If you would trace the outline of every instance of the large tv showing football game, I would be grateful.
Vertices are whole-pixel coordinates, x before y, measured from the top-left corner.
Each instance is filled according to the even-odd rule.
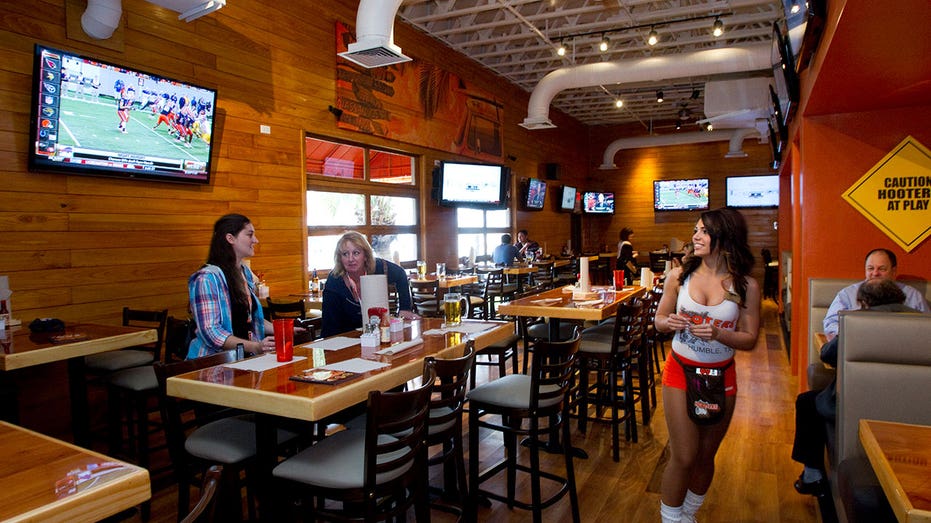
[[[709,181],[706,177],[696,179],[662,180],[654,180],[654,210],[659,211],[690,210],[705,210],[709,208]]]
[[[731,177],[726,177],[726,205],[731,207],[752,208],[758,208],[779,207],[779,176],[775,175],[766,175]]]
[[[439,171],[439,200],[441,205],[452,207],[470,207],[492,209],[502,209],[506,207],[508,190],[509,171],[505,166],[490,164],[481,164],[457,162],[442,162]]]
[[[203,184],[209,183],[212,168],[211,155],[214,137],[215,90],[150,74],[124,66],[111,64],[73,53],[36,45],[35,49],[28,163],[30,170]]]

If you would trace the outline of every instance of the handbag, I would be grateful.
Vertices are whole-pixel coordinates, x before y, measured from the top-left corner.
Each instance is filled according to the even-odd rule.
[[[675,360],[683,369],[685,375],[686,389],[686,406],[689,417],[698,425],[709,425],[719,422],[723,417],[725,410],[725,371],[733,364],[733,360],[723,367],[701,367],[684,364],[673,350],[672,355]]]

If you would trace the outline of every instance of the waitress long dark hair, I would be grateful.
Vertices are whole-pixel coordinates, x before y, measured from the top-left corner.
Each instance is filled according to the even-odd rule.
[[[711,239],[711,250],[719,249],[733,283],[735,293],[741,298],[736,302],[745,307],[747,288],[747,278],[750,274],[755,263],[755,259],[748,245],[748,230],[745,219],[741,213],[730,207],[725,207],[701,213],[701,220]],[[702,258],[688,255],[683,261],[682,270],[679,277],[679,285],[683,284],[690,274],[694,272],[702,263]]]

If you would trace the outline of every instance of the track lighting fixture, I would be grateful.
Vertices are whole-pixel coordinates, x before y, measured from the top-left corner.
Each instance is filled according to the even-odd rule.
[[[676,130],[681,130],[681,124],[680,122],[676,122],[675,127]]]
[[[797,14],[800,10],[800,6],[797,0],[793,0],[791,4],[790,11],[791,14]]]
[[[712,34],[716,37],[720,37],[724,32],[724,25],[720,18],[716,18],[713,24],[713,29]]]
[[[560,40],[560,43],[557,49],[557,55],[561,57],[566,55],[566,48],[564,42]]]
[[[706,122],[704,125],[704,129],[709,132],[713,130],[713,126],[711,122]]]
[[[606,52],[608,49],[609,45],[609,41],[607,37],[603,35],[599,45],[599,50],[602,52]]]
[[[622,108],[623,106],[623,100],[619,99],[616,99],[615,104],[616,108]]]
[[[658,33],[651,27],[650,33],[649,33],[647,42],[651,46],[655,46],[658,42]]]
[[[656,99],[657,103],[662,103],[664,100],[663,92],[662,90],[658,90],[656,93]]]

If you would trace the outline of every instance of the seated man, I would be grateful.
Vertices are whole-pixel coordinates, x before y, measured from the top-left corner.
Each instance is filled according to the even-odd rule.
[[[842,289],[836,296],[829,308],[823,321],[824,332],[829,340],[837,335],[838,327],[838,313],[842,310],[850,310],[859,308],[856,298],[859,287],[866,281],[877,279],[895,280],[897,267],[896,255],[888,249],[878,248],[870,251],[867,255],[865,261],[866,276],[864,282],[859,282]],[[904,284],[896,282],[897,286],[901,289],[905,296],[904,303],[916,311],[927,313],[929,309],[928,305],[923,296],[917,290]]]
[[[824,390],[809,390],[798,395],[796,402],[796,429],[792,455],[792,459],[804,465],[803,472],[793,485],[799,493],[821,496],[827,493],[824,477],[824,453],[826,441],[824,422],[835,418],[836,406],[835,392],[836,381],[832,381]],[[884,278],[875,278],[859,284],[856,296],[859,308],[875,311],[900,312],[919,312],[903,303],[907,296],[894,281]],[[821,358],[827,365],[836,366],[839,337],[834,337],[822,347]]]
[[[515,245],[518,251],[518,257],[523,258],[527,257],[527,255],[536,256],[540,248],[539,244],[535,241],[528,239],[528,231],[525,229],[518,230],[517,241]]]
[[[492,259],[495,265],[507,267],[513,265],[515,259],[518,255],[518,248],[511,244],[512,238],[510,234],[503,234],[501,237],[501,244],[494,249]]]

